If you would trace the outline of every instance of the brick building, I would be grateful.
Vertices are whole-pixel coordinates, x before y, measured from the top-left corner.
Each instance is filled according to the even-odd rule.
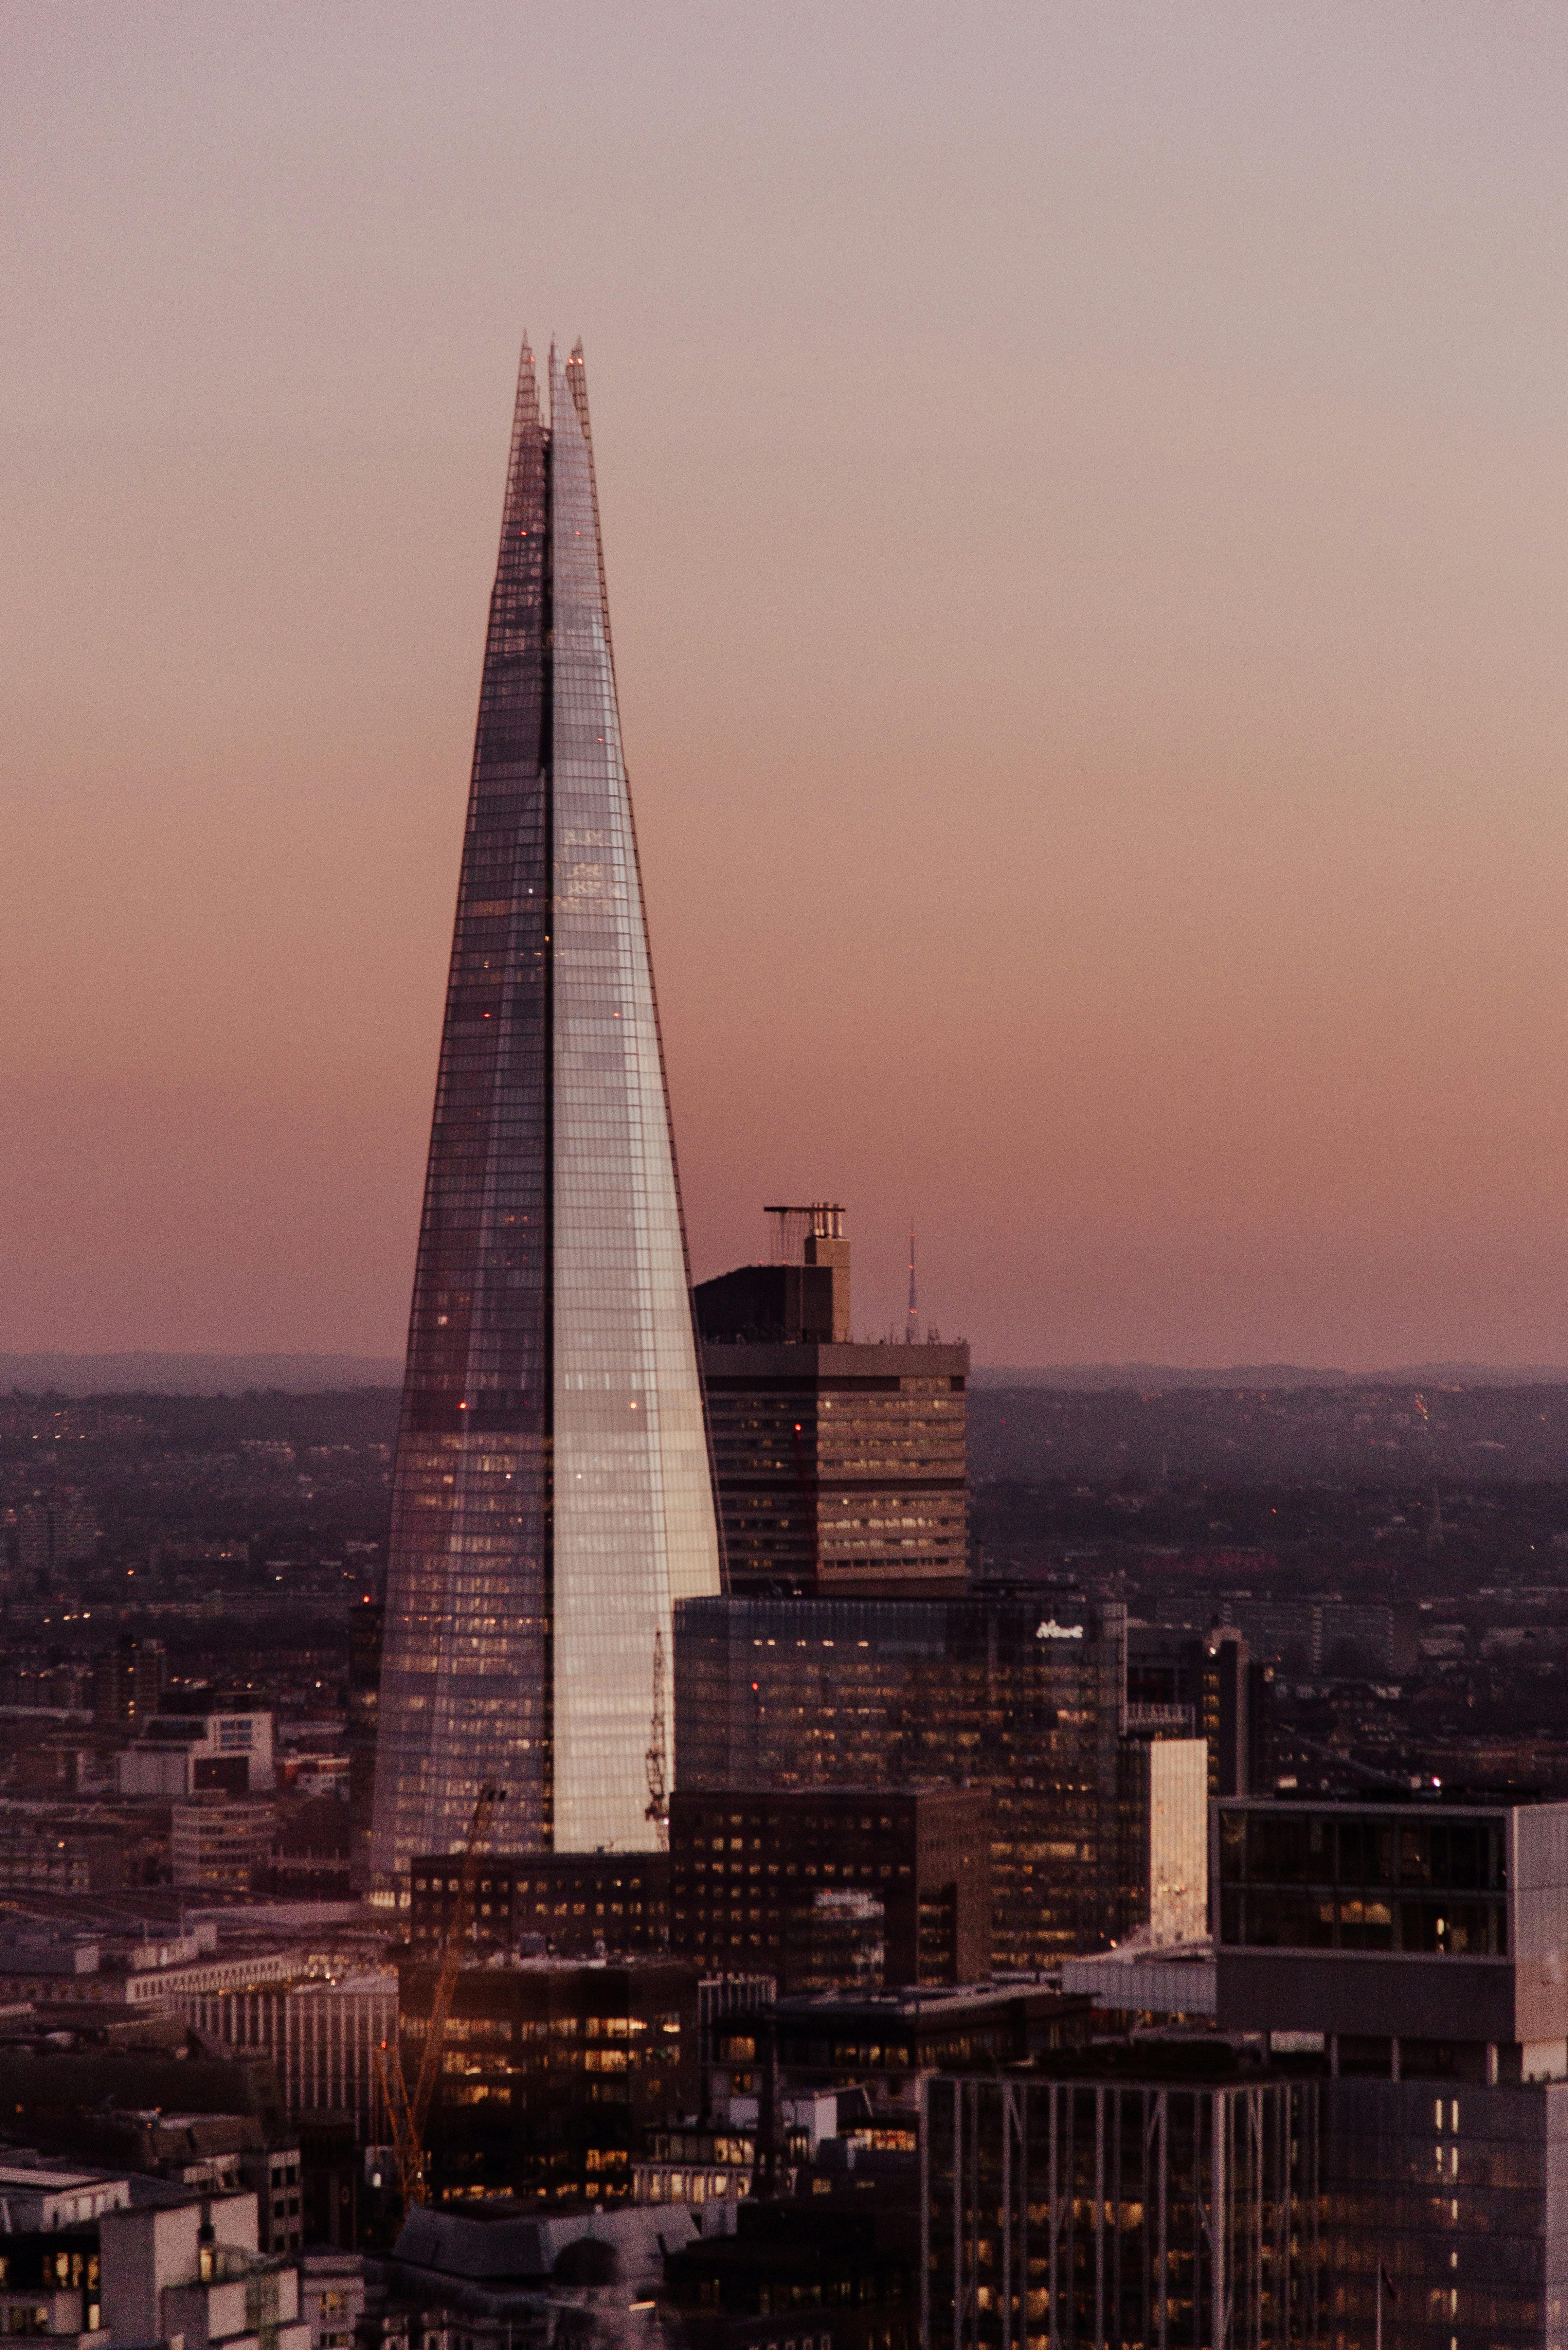
[[[675,1793],[670,1809],[671,1950],[712,1973],[771,1972],[785,1992],[973,1982],[991,1973],[991,1790],[835,1788],[764,1793],[732,1789]]]

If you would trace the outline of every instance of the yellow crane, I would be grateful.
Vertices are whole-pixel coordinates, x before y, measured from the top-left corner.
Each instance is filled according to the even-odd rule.
[[[426,2030],[423,2050],[414,2086],[409,2090],[399,2045],[384,2043],[374,2052],[376,2074],[392,2137],[401,2198],[405,2208],[427,2200],[428,2186],[425,2133],[441,2064],[445,2033],[472,1917],[480,1858],[497,1806],[505,1799],[505,1789],[488,1782],[481,1785],[462,1851],[456,1899],[448,1924]]]

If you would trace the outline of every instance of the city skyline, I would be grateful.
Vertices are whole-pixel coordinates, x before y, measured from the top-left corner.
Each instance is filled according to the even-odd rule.
[[[1560,949],[1563,452],[1563,157],[1547,98],[1568,71],[1568,28],[1542,12],[1184,9],[1129,34],[1095,10],[998,11],[981,33],[917,6],[891,40],[875,9],[732,22],[694,6],[553,17],[460,5],[439,42],[418,10],[379,11],[376,37],[290,7],[106,15],[67,5],[7,16],[2,165],[15,225],[0,278],[22,332],[0,403],[9,548],[0,1211],[23,1238],[0,1295],[0,1348],[397,1352],[405,1321],[514,318],[580,319],[594,348],[629,743],[696,1276],[755,1254],[763,1201],[829,1191],[851,1211],[866,1328],[898,1318],[913,1214],[924,1312],[986,1363],[1560,1362],[1568,1260],[1553,1176],[1568,1141],[1561,1066],[1568,975]]]

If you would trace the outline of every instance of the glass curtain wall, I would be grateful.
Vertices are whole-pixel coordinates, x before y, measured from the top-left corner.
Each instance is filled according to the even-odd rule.
[[[414,1291],[394,1491],[370,1859],[371,1884],[383,1897],[400,1891],[410,1856],[461,1843],[482,1778],[507,1787],[502,1835],[512,1849],[650,1846],[658,1829],[645,1815],[657,1632],[669,1643],[670,1595],[719,1589],[717,1541],[674,1162],[610,652],[580,348],[566,369],[551,352],[552,427],[542,417],[532,356],[524,343],[490,619]]]

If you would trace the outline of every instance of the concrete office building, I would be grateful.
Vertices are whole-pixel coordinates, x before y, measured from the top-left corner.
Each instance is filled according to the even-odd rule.
[[[672,1602],[721,1588],[718,1539],[679,1193],[630,798],[622,751],[582,355],[550,358],[547,425],[526,346],[520,369],[495,584],[492,597],[394,1471],[369,1860],[373,1897],[395,1904],[413,1856],[461,1843],[482,1781],[507,1787],[506,1837],[514,1849],[655,1848],[645,1770],[659,1644],[669,1646]]]
[[[247,1794],[271,1791],[275,1785],[273,1715],[270,1711],[182,1712],[165,1705],[144,1724],[137,1740],[120,1751],[116,1759],[117,1786],[120,1795],[182,1798],[200,1794]]]
[[[212,2040],[235,2054],[264,2054],[272,2059],[287,2112],[293,2118],[324,2113],[349,2114],[362,2143],[374,2137],[376,2096],[374,2051],[395,2036],[398,2023],[398,1986],[395,1975],[378,1971],[334,1981],[315,1981],[180,1994],[170,2003]]]
[[[731,1590],[821,1593],[905,1586],[961,1591],[966,1573],[967,1345],[854,1345],[850,1332],[850,1245],[837,1205],[816,1203],[809,1208],[772,1210],[780,1225],[780,1263],[743,1267],[699,1285],[695,1294]]]

